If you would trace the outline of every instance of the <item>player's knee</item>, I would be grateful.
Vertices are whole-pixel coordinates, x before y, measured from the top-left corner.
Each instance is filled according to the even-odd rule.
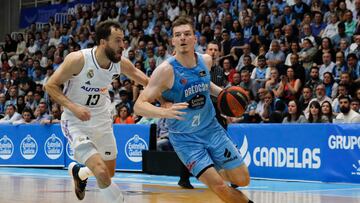
[[[240,175],[236,178],[233,180],[231,180],[232,183],[242,187],[247,186],[250,184],[250,179],[249,174],[243,174],[245,175]]]

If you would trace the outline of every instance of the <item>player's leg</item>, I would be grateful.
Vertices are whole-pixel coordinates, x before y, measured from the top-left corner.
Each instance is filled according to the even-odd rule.
[[[249,172],[247,166],[244,164],[242,164],[242,165],[233,169],[222,170],[220,171],[219,172],[224,179],[225,180],[230,182],[231,183],[236,185],[237,186],[242,186],[240,187],[246,186],[249,184],[250,180]]]
[[[214,167],[209,167],[200,175],[199,180],[205,184],[220,198],[225,202],[228,203],[249,203],[251,202],[242,192],[231,187],[226,184],[223,179],[220,175],[215,169]]]

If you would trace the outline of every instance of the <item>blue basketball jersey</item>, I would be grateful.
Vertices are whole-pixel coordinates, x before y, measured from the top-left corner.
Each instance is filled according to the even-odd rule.
[[[174,133],[190,133],[200,131],[209,126],[215,120],[215,112],[210,97],[210,74],[201,54],[196,53],[197,55],[197,66],[190,68],[183,67],[174,57],[169,57],[168,62],[173,66],[174,80],[172,88],[163,92],[162,95],[165,99],[174,103],[178,103],[185,102],[189,103],[189,107],[183,111],[187,113],[184,116],[185,120],[167,119],[167,123],[169,128],[169,132]]]

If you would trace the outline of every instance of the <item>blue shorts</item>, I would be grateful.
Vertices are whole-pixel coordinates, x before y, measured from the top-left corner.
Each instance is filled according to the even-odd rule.
[[[226,131],[217,123],[199,132],[191,133],[170,133],[169,136],[170,141],[175,151],[181,160],[186,166],[192,174],[198,178],[205,172],[208,168],[213,167],[218,170],[223,169],[233,169],[238,167],[243,164],[243,158],[240,154],[238,150],[230,139]]]

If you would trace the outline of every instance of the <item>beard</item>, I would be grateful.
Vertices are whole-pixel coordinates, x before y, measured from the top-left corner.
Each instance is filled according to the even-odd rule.
[[[119,58],[118,56],[117,58],[117,53],[111,48],[107,46],[106,48],[105,46],[105,54],[110,61],[114,63],[117,63],[121,61],[121,53]],[[120,53],[122,52],[121,50]]]
[[[340,107],[340,112],[344,114],[346,114],[350,111],[350,107]]]

